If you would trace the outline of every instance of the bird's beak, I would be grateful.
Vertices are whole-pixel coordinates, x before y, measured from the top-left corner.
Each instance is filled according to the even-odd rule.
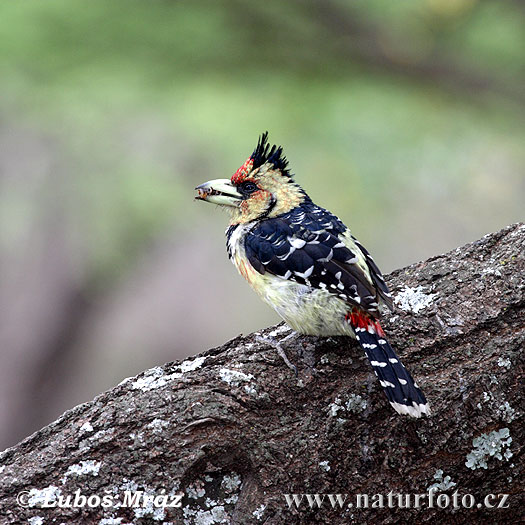
[[[236,207],[241,203],[242,196],[231,183],[230,179],[216,179],[204,183],[194,188],[198,191],[198,195],[194,199],[201,200],[220,205]]]

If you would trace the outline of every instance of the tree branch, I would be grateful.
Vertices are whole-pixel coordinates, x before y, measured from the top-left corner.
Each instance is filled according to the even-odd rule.
[[[446,522],[454,523],[513,522],[523,507],[523,425],[519,425],[521,393],[518,383],[523,377],[525,232],[524,225],[514,225],[454,251],[394,272],[387,279],[398,304],[398,311],[384,323],[387,335],[431,401],[433,416],[418,421],[399,416],[391,410],[360,349],[348,338],[299,338],[286,347],[289,358],[300,368],[296,378],[271,347],[257,341],[254,334],[238,338],[189,360],[154,368],[65,413],[61,418],[0,455],[0,512],[4,523],[95,523],[104,525],[134,523],[237,523],[296,524]],[[310,509],[306,498],[300,507],[290,509],[284,494],[329,493],[348,494],[344,508],[333,508],[327,498],[321,509]],[[127,490],[158,496],[184,494],[181,508],[165,508],[140,500],[137,507],[122,506]],[[420,509],[401,509],[395,496],[393,509],[388,506],[388,492],[425,495]],[[427,490],[433,484],[450,498],[449,508],[428,508]],[[475,499],[474,508],[453,510],[452,496],[457,489],[459,506],[464,495],[471,494]],[[356,494],[369,494],[369,506],[383,495],[383,508],[356,508]],[[484,499],[488,494],[510,494],[501,508],[485,508]],[[82,497],[108,497],[109,506],[82,507]],[[50,504],[70,494],[69,506],[42,508],[46,497]],[[281,339],[288,331],[283,324],[263,331]],[[504,499],[497,496],[487,502],[496,505]]]

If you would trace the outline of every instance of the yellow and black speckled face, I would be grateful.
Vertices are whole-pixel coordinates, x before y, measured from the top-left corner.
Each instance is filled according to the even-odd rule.
[[[253,159],[249,158],[231,178],[231,183],[242,197],[241,201],[238,207],[232,210],[232,224],[249,222],[261,218],[272,218],[287,212],[301,204],[305,198],[305,193],[293,180],[288,174],[284,174],[281,169],[275,167],[270,161],[259,167],[253,169]]]

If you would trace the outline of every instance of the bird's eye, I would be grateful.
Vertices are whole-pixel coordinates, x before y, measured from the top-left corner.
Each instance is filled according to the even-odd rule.
[[[244,193],[252,193],[258,189],[258,187],[255,183],[248,181],[241,184],[241,191]]]

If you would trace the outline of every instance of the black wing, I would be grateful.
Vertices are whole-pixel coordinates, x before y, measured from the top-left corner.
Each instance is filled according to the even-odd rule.
[[[353,253],[340,237],[347,229],[342,222],[329,212],[311,203],[309,206],[302,206],[280,217],[263,221],[250,231],[245,238],[246,255],[254,268],[261,274],[268,272],[284,279],[288,279],[319,289],[324,289],[346,301],[351,305],[358,305],[372,313],[378,310],[378,296],[384,297],[388,290],[377,267],[366,251],[356,244],[356,250],[361,250],[369,271],[369,277],[357,263],[360,254]]]

